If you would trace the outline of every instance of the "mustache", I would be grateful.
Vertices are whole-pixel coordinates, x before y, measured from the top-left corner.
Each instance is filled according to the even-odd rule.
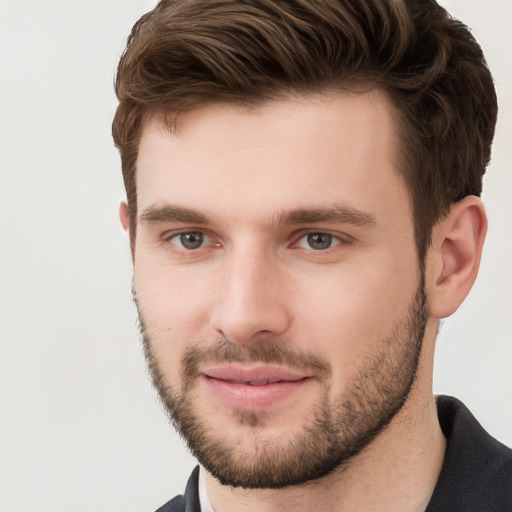
[[[185,351],[181,361],[184,376],[189,377],[197,375],[201,365],[209,364],[249,364],[260,363],[272,365],[285,366],[291,369],[312,371],[316,374],[328,374],[331,370],[331,366],[327,360],[317,355],[300,351],[296,349],[292,349],[287,341],[264,338],[253,342],[249,345],[240,345],[225,339],[219,340],[215,344],[206,346],[202,343],[196,342],[192,343]]]

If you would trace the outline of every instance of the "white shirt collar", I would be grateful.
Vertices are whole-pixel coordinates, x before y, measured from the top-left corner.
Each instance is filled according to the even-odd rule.
[[[205,472],[206,472],[202,466],[200,466],[199,475],[198,487],[199,493],[199,499],[201,512],[215,512],[212,506],[208,496],[205,476]]]

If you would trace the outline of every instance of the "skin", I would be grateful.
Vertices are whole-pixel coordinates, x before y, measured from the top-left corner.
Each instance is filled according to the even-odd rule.
[[[392,332],[414,299],[420,280],[409,194],[396,168],[397,145],[389,102],[384,93],[378,90],[361,94],[335,94],[285,98],[250,110],[213,104],[181,115],[175,135],[168,132],[157,116],[148,123],[142,137],[137,165],[138,216],[134,255],[134,287],[159,368],[168,385],[180,390],[180,359],[193,342],[208,348],[224,338],[241,346],[251,346],[268,337],[292,348],[330,361],[329,399],[344,394],[373,353],[386,351],[385,335]],[[384,431],[342,469],[320,479],[278,490],[243,490],[223,486],[207,472],[206,478],[209,497],[217,512],[236,510],[334,510],[408,510],[414,512],[432,492],[442,464],[446,444],[438,423],[432,391],[432,366],[438,320],[452,313],[464,299],[476,276],[486,228],[485,212],[478,198],[469,197],[453,206],[450,214],[435,227],[426,263],[425,290],[427,297],[428,320],[416,381],[406,403]],[[240,458],[250,456],[256,445],[290,439],[303,428],[326,387],[320,376],[313,376],[297,391],[261,409],[255,404],[246,407],[262,419],[258,427],[244,422],[208,386],[198,383],[194,389],[193,403],[212,435],[227,437],[239,450]],[[307,233],[331,234],[333,242],[327,250],[314,250],[308,244]],[[179,233],[202,232],[205,243],[193,251],[182,247]],[[170,207],[184,207],[207,218],[204,223],[182,215],[169,215]],[[319,220],[310,212],[327,207],[343,211],[345,215]],[[128,230],[129,214],[125,204],[120,211],[122,225]]]

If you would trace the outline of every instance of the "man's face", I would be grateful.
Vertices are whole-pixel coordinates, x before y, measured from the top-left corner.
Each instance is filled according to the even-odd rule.
[[[155,117],[143,133],[137,165],[138,214],[135,253],[134,286],[152,378],[176,424],[201,464],[224,484],[248,487],[283,487],[325,475],[363,449],[387,425],[406,400],[414,379],[426,320],[423,286],[416,254],[410,202],[404,182],[397,171],[393,128],[387,98],[379,90],[371,93],[292,98],[268,103],[249,111],[229,106],[209,106],[180,116],[177,131],[171,135]]]

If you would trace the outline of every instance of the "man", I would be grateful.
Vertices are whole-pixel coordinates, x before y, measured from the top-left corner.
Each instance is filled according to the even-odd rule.
[[[121,222],[130,235],[134,267],[134,288],[148,364],[156,387],[174,423],[199,462],[184,493],[163,506],[160,511],[302,510],[485,511],[512,510],[512,452],[489,436],[458,400],[432,396],[433,354],[439,322],[459,308],[476,278],[488,221],[479,197],[494,131],[497,108],[492,78],[480,49],[466,27],[432,1],[376,0],[254,0],[163,1],[135,25],[118,69],[116,91],[120,102],[113,125],[114,140],[120,150],[128,201],[120,209]]]

